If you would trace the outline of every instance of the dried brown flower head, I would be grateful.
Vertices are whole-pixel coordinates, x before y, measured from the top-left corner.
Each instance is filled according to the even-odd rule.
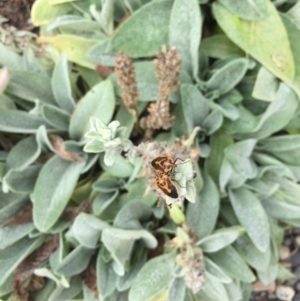
[[[154,130],[158,129],[162,129],[166,130],[170,129],[174,122],[175,117],[174,116],[170,114],[170,103],[166,101],[159,101],[150,104],[147,109],[149,113],[150,114],[146,117],[142,118],[140,122],[141,127],[145,129],[152,129]]]
[[[120,52],[115,59],[115,70],[118,84],[121,86],[122,92],[122,98],[126,108],[133,115],[137,118],[136,104],[138,100],[138,92],[136,79],[134,71],[134,66],[128,55]]]
[[[180,248],[180,254],[177,255],[176,260],[178,264],[183,268],[181,272],[185,279],[186,285],[195,293],[199,292],[204,285],[205,281],[205,277],[204,268],[202,260],[202,251],[196,244],[199,239],[195,232],[191,229],[183,222],[182,227],[177,229],[177,236],[171,241],[170,241],[169,245],[174,245]]]
[[[172,92],[176,91],[180,84],[179,75],[181,71],[182,67],[182,63],[178,52],[175,46],[170,49],[169,50],[165,44],[162,48],[162,52],[158,53],[154,62],[155,67],[156,71],[156,76],[159,82],[158,94],[161,100],[167,101],[169,96]]]
[[[170,108],[169,97],[172,92],[176,91],[180,84],[179,75],[180,74],[182,65],[179,53],[178,54],[177,50],[175,46],[170,49],[169,50],[165,44],[162,49],[162,52],[158,53],[154,62],[155,67],[156,71],[156,76],[159,82],[158,88],[158,92],[159,100],[155,103],[151,103],[148,108],[149,115],[141,119],[140,126],[144,129],[149,130],[153,130],[160,129],[167,130],[171,128],[174,122],[175,117],[170,113]],[[151,137],[152,132],[148,133],[148,137],[147,138]]]

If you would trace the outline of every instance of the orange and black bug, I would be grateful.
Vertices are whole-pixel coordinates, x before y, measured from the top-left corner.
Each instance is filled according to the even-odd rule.
[[[151,163],[151,164],[155,171],[157,174],[157,172],[162,173],[168,175],[179,165],[175,163],[179,160],[183,161],[185,161],[177,157],[174,161],[173,158],[171,156],[163,154],[159,154]]]
[[[172,198],[178,198],[178,191],[176,186],[173,181],[172,181],[168,175],[161,173],[159,174],[157,174],[156,178],[155,183],[163,192],[163,193]]]

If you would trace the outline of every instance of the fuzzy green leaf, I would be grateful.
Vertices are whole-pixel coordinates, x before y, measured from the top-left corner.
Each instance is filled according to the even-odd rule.
[[[264,200],[263,199],[262,204],[263,206],[270,215],[278,219],[289,220],[298,219],[300,215],[300,206],[298,205],[293,205],[279,199],[272,197],[269,198]]]
[[[20,171],[18,170],[11,170],[6,174],[5,179],[5,184],[4,182],[4,178],[3,181],[3,185],[6,184],[4,185],[10,190],[19,193],[31,193],[34,189],[35,184],[39,173],[41,169],[41,165],[32,165]]]
[[[36,133],[38,129],[41,125],[46,125],[46,127],[51,129],[51,126],[48,126],[45,121],[41,118],[27,113],[23,111],[11,110],[0,110],[0,130],[5,132],[16,133],[23,133],[21,134],[30,133]]]
[[[266,9],[264,14],[264,18],[251,22],[242,19],[230,11],[224,6],[218,2],[213,3],[213,13],[219,25],[230,39],[236,44],[256,59],[283,81],[290,82],[294,79],[295,70],[293,58],[288,39],[287,33],[278,13],[275,6],[270,1],[265,1]]]
[[[70,4],[66,3],[58,5],[51,5],[50,1],[48,0],[39,0],[34,3],[34,4],[31,11],[31,16],[32,22],[35,26],[39,26],[45,24],[46,24],[52,21],[57,17],[65,14],[70,11],[72,7]]]
[[[241,18],[247,20],[253,20],[262,19],[265,15],[265,11],[267,7],[266,2],[265,0],[246,0],[242,2],[238,2],[234,0],[220,0],[220,2],[224,5],[232,12],[236,15],[237,15]]]
[[[51,85],[52,83],[52,90],[55,97],[56,102],[58,103],[61,108],[70,113],[72,113],[75,107],[75,102],[72,96],[71,83],[70,83],[68,67],[67,59],[67,55],[66,54],[62,54],[53,72]]]
[[[43,117],[46,121],[48,123],[54,128],[56,128],[62,131],[67,132],[69,127],[70,117],[70,115],[57,107],[50,105],[42,105],[42,112],[41,112]]]
[[[78,295],[81,290],[82,281],[80,277],[76,276],[78,277],[72,277],[69,284],[69,288],[68,286],[67,288],[61,285],[57,287],[56,288],[51,294],[49,297],[48,301],[60,301],[71,300],[76,296]]]
[[[238,237],[234,245],[234,246],[241,256],[245,259],[248,264],[257,270],[263,271],[267,269],[269,265],[271,253],[270,247],[264,252],[259,251],[253,243],[247,234]],[[223,204],[221,211],[222,218],[227,221],[231,225],[239,225],[239,223],[230,204]]]
[[[195,85],[189,84],[182,84],[180,87],[180,92],[183,111],[186,122],[188,126],[189,133],[191,133],[196,126],[201,126],[203,122],[209,113],[210,109],[208,100],[204,97],[200,91]]]
[[[224,286],[223,283],[208,273],[206,275],[206,281],[204,286],[202,290],[198,293],[197,292],[197,297],[200,297],[200,300],[221,301],[230,301],[228,295]]]
[[[8,70],[20,70],[22,65],[22,57],[14,51],[8,46],[5,46],[2,42],[0,45],[0,65],[5,66],[6,66],[10,69]]]
[[[175,0],[172,9],[170,18],[169,29],[169,46],[176,46],[179,53],[182,61],[183,67],[188,73],[196,78],[198,74],[198,51],[200,43],[202,27],[202,19],[201,12],[199,4],[197,0],[191,0],[187,2],[184,0]]]
[[[81,100],[78,104],[71,118],[69,130],[71,138],[78,140],[82,138],[83,136],[88,130],[90,126],[90,117],[100,118],[107,125],[111,119],[113,113],[115,108],[115,97],[113,92],[113,88],[111,82],[107,80],[102,82],[91,89]]]
[[[132,164],[122,156],[119,154],[114,158],[114,162],[111,166],[107,166],[104,162],[103,156],[100,156],[100,162],[101,166],[103,169],[104,170],[111,175],[120,178],[128,178],[133,172],[133,164]]]
[[[98,253],[96,266],[97,280],[97,286],[99,291],[101,295],[105,298],[111,295],[115,289],[116,288],[117,278],[118,277],[113,268],[113,263],[112,261],[108,262],[105,262],[103,258],[102,259],[103,248],[101,248]]]
[[[79,245],[68,254],[59,264],[55,270],[56,273],[67,276],[77,275],[78,274],[85,270],[89,263],[90,259],[94,252],[94,251],[95,250],[86,248],[80,245]]]
[[[216,253],[211,253],[210,256],[212,260],[226,272],[230,276],[242,281],[247,282],[252,282],[255,280],[255,276],[251,270],[242,258],[232,246],[229,246]]]
[[[27,223],[25,224],[7,227],[0,228],[0,236],[1,242],[0,249],[5,249],[18,241],[22,238],[29,234],[34,228],[34,224],[32,223]]]
[[[173,256],[169,254],[165,254],[156,257],[148,261],[143,267],[138,274],[136,279],[131,288],[129,292],[129,301],[145,301],[153,298],[158,295],[161,291],[169,285],[170,279],[175,267],[175,262]]]
[[[218,251],[231,244],[244,232],[244,228],[239,226],[234,226],[232,227],[218,229],[208,236],[207,236],[199,241],[197,245],[199,245],[204,252],[208,252],[209,253]]]
[[[179,301],[183,301],[185,300],[186,286],[185,279],[182,277],[174,277],[171,282],[168,289],[168,292],[166,301],[172,301],[174,300]]]
[[[43,103],[46,103],[55,105],[55,101],[54,97],[52,93],[51,85],[51,81],[50,77],[46,76],[46,75],[31,71],[11,71],[11,79],[7,88],[5,91],[20,98],[34,102],[37,99]]]
[[[152,209],[149,205],[144,203],[140,201],[132,201],[132,202],[125,204],[121,209],[116,216],[114,220],[114,227],[125,229],[143,229],[141,222],[146,221],[148,221],[152,214]]]
[[[94,214],[98,216],[102,214],[111,204],[115,201],[119,194],[119,192],[120,191],[116,190],[112,192],[102,192],[97,195],[93,202],[93,204],[92,206]]]
[[[230,283],[232,280],[222,269],[211,260],[209,258],[205,257],[203,257],[204,265],[205,269],[209,274],[223,283]]]
[[[1,189],[0,194],[0,200],[1,198],[0,207],[0,224],[3,224],[29,203],[28,201],[28,197],[26,194],[20,193],[14,193],[12,192],[4,193]]]
[[[253,138],[260,139],[265,138],[276,132],[286,126],[294,115],[294,113],[299,106],[299,100],[297,96],[292,89],[283,83],[281,83],[277,92],[275,99],[270,104],[265,112],[261,115],[258,123],[255,127],[249,134],[240,135],[238,136],[244,138],[242,139]]]
[[[129,53],[132,58],[153,56],[159,51],[161,50],[161,46],[167,43],[169,17],[171,12],[172,1],[154,1],[156,2],[151,2],[143,6],[121,24],[114,34],[109,46],[108,52],[116,54],[117,52],[121,50],[126,53]]]
[[[99,242],[101,231],[106,228],[110,227],[110,225],[105,222],[104,222],[92,215],[82,212],[76,217],[76,218],[73,224],[72,229],[74,237],[79,241],[79,243],[85,247],[90,248],[96,248],[96,247]]]
[[[279,83],[275,76],[265,68],[261,67],[258,73],[255,84],[252,94],[253,97],[258,99],[268,101],[272,101],[275,99],[276,95],[279,85]]]
[[[125,275],[125,263],[129,260],[134,244],[136,240],[142,239],[145,244],[148,248],[155,248],[157,245],[157,241],[153,235],[149,232],[145,230],[126,230],[114,228],[107,228],[102,231],[102,235],[101,239],[103,243],[114,259],[114,269],[117,274],[121,276]]]
[[[28,239],[27,237],[20,240],[14,244],[8,247],[3,250],[0,250],[0,285],[4,283],[9,276],[14,272],[19,264],[30,254],[41,245],[44,241],[44,237],[40,236],[39,238],[35,239]]]
[[[257,248],[260,252],[265,252],[269,246],[270,238],[270,230],[268,218],[266,213],[263,208],[259,199],[250,191],[245,188],[241,188],[229,191],[229,195],[231,203],[237,217],[240,222],[246,229],[249,236]]]
[[[244,56],[244,52],[233,43],[230,41],[226,35],[221,35],[216,34],[218,35],[213,35],[205,38],[201,41],[200,50],[204,52],[207,56],[218,59],[225,59],[231,57],[240,56]]]
[[[56,222],[64,209],[70,198],[76,185],[81,172],[85,164],[84,162],[78,163],[64,160],[57,156],[54,156],[44,165],[38,177],[32,197],[34,203],[33,216],[36,227],[42,232],[48,231]]]
[[[218,91],[221,95],[225,94],[234,88],[241,80],[244,76],[247,70],[248,66],[248,60],[243,58],[238,58],[232,60],[216,71],[212,75],[207,82],[207,91]]]
[[[188,204],[186,215],[186,219],[189,226],[196,231],[200,238],[205,237],[210,234],[213,230],[215,226],[219,211],[220,201],[219,194],[217,188],[211,178],[207,175],[203,174],[204,185],[198,196],[195,204]]]

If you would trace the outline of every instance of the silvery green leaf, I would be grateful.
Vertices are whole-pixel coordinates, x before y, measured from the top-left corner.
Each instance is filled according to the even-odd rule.
[[[205,256],[203,258],[205,271],[209,272],[209,274],[223,283],[230,283],[232,280],[222,269],[211,260]]]
[[[210,253],[210,258],[230,276],[242,281],[247,282],[252,282],[256,279],[253,273],[244,260],[232,246],[227,246],[227,247],[215,253]]]
[[[236,106],[238,111],[239,117],[237,120],[233,120],[225,119],[223,125],[225,129],[228,134],[242,133],[250,133],[255,128],[259,121],[258,122],[258,117],[256,116],[242,105],[238,105]]]
[[[45,163],[38,177],[32,197],[34,203],[33,212],[33,217],[35,225],[41,232],[46,232],[53,226],[58,219],[64,209],[70,198],[76,185],[82,169],[84,168],[85,162],[73,162],[64,160],[56,155]]]
[[[22,59],[20,55],[14,51],[7,45],[7,46],[2,43],[0,45],[0,54],[1,52],[0,59],[0,63],[2,66],[6,66],[11,70],[20,70],[20,66],[22,66]]]
[[[265,16],[266,12],[266,6],[264,1],[258,0],[247,0],[242,3],[241,2],[237,2],[233,0],[220,0],[221,3],[225,5],[228,9],[241,18],[247,20],[254,20],[261,19]]]
[[[70,300],[77,296],[80,291],[81,291],[82,287],[82,281],[81,277],[77,276],[73,277],[72,277],[70,281],[70,286],[67,288],[66,288],[61,285],[56,288],[49,297],[48,301],[61,301]]]
[[[133,164],[132,164],[127,160],[118,152],[115,158],[111,158],[115,160],[114,161],[112,165],[110,166],[104,163],[103,156],[100,155],[100,164],[103,170],[104,170],[109,174],[116,177],[121,178],[127,178],[131,176],[133,172]]]
[[[120,179],[114,177],[110,177],[106,174],[104,173],[94,182],[93,183],[92,188],[97,191],[106,193],[110,192],[114,192],[119,189],[122,185],[122,180],[118,180]]]
[[[221,95],[225,94],[234,88],[240,81],[244,76],[247,70],[248,66],[248,60],[244,58],[237,58],[233,59],[219,69],[211,76],[207,82],[207,88],[206,86],[208,92],[217,90]]]
[[[98,216],[102,214],[111,204],[115,201],[119,194],[119,191],[117,190],[113,190],[115,191],[107,192],[102,192],[98,194],[94,200],[92,206],[94,214]]]
[[[300,206],[298,205],[294,205],[290,204],[283,200],[281,200],[275,197],[270,197],[264,200],[263,199],[262,204],[265,209],[269,214],[277,219],[290,220],[297,219],[299,218],[300,210]]]
[[[107,148],[118,148],[116,147],[121,146],[122,142],[120,138],[113,138],[113,140],[108,141],[104,143],[104,146]]]
[[[196,294],[197,297],[204,300],[217,301],[231,301],[228,296],[227,292],[222,282],[208,273],[206,273],[206,281],[204,286],[202,290]]]
[[[197,245],[200,246],[203,251],[203,252],[207,252],[209,253],[218,251],[231,244],[246,230],[242,227],[240,226],[233,226],[231,227],[218,229],[198,242]]]
[[[105,298],[111,295],[115,289],[118,277],[113,268],[113,261],[107,262],[104,261],[102,257],[103,249],[105,248],[101,248],[98,253],[96,266],[97,280],[97,286],[100,294]]]
[[[34,224],[32,223],[25,223],[27,224],[23,224],[14,226],[4,227],[0,228],[0,239],[1,243],[0,246],[0,250],[5,249],[18,241],[22,238],[28,235],[34,228]]]
[[[225,59],[231,57],[239,56],[243,56],[244,55],[243,51],[232,42],[226,35],[222,34],[216,34],[206,37],[201,41],[200,50],[204,52],[207,56],[218,59]],[[218,47],[218,45],[222,45],[222,47]]]
[[[264,253],[257,249],[257,248],[246,233],[238,238],[234,244],[234,246],[239,253],[246,261],[249,265],[257,270],[261,270],[262,271],[267,269],[270,261],[271,251],[269,247]],[[221,212],[222,218],[227,221],[231,225],[239,225],[239,222],[230,204],[223,204]]]
[[[45,120],[41,118],[20,110],[0,110],[0,130],[4,132],[17,133],[23,133],[21,134],[30,133],[36,133],[40,126],[45,125],[47,129],[53,129],[52,126],[48,125]]]
[[[232,281],[232,282],[224,284],[225,287],[229,297],[231,301],[238,301],[242,300],[242,292],[240,284],[240,282],[236,281]]]
[[[299,106],[299,101],[297,96],[293,90],[285,84],[281,83],[274,99],[269,105],[264,113],[260,116],[258,124],[251,130],[251,133],[238,136],[244,139],[251,138],[262,139],[267,137],[281,129],[287,125],[293,116],[295,111]]]
[[[109,148],[107,149],[106,149],[104,157],[104,164],[108,166],[112,166],[115,161],[116,157],[121,154],[121,150],[120,150],[116,148]]]
[[[111,136],[114,137],[116,136],[117,129],[119,128],[120,124],[121,123],[117,120],[114,120],[116,121],[111,121],[113,122],[109,123],[108,127],[111,131],[112,132]]]
[[[37,99],[42,102],[54,105],[56,104],[54,97],[52,93],[51,85],[51,81],[50,77],[40,73],[30,71],[23,71],[17,70],[19,71],[11,71],[11,79],[8,86],[6,90],[8,93],[16,96],[22,99],[28,100],[33,102]]]
[[[197,0],[191,0],[187,2],[183,0],[175,0],[172,9],[170,18],[169,29],[169,44],[176,47],[180,54],[184,69],[191,75],[195,78],[197,78],[198,70],[198,51],[200,43],[201,37],[202,18],[200,6]]]
[[[202,128],[203,128],[206,134],[206,135],[210,135],[217,131],[222,125],[223,121],[223,116],[218,110],[214,110],[210,112],[210,113],[204,120],[202,124]]]
[[[145,301],[153,298],[158,295],[161,291],[167,287],[171,278],[172,273],[174,272],[175,266],[175,260],[171,254],[165,254],[156,257],[148,261],[142,268],[138,274],[135,281],[130,289],[129,294],[129,301]]]
[[[55,106],[46,104],[40,105],[41,109],[41,114],[45,121],[52,126],[52,127],[62,131],[67,132],[69,127],[70,117],[68,113],[61,109]]]
[[[84,282],[83,284],[83,296],[85,301],[99,301],[98,296],[95,296],[95,294]]]
[[[278,255],[277,246],[275,246],[275,242],[273,238],[270,250],[271,248],[271,256],[269,265],[267,270],[261,271],[257,271],[258,277],[261,282],[265,285],[268,285],[272,283],[276,278],[278,274],[279,265],[278,260]]]
[[[220,175],[220,171],[225,154],[224,153],[224,149],[228,146],[234,142],[231,136],[227,134],[224,131],[220,130],[210,136],[210,143],[211,151],[209,156],[205,161],[205,170],[212,178],[215,184],[219,184],[220,180],[219,181]]]
[[[211,233],[215,226],[219,211],[220,201],[219,194],[216,186],[210,177],[205,173],[203,173],[203,177],[204,185],[198,196],[195,204],[188,204],[186,215],[187,222],[190,227],[194,229],[201,238],[205,237]]]
[[[260,67],[256,80],[254,88],[252,94],[253,97],[258,99],[268,101],[272,101],[275,97],[279,86],[279,82],[274,74],[272,73],[264,67]]]
[[[12,274],[11,276],[7,278],[5,282],[1,285],[0,286],[0,297],[2,297],[12,292],[13,291],[14,275]]]
[[[114,269],[117,274],[121,276],[125,275],[125,263],[129,260],[135,241],[141,239],[144,243],[146,247],[151,248],[155,248],[157,245],[157,241],[155,237],[149,232],[145,230],[128,230],[113,228],[107,228],[102,231],[102,235],[101,239],[106,248],[110,251],[112,256],[114,260]]]
[[[85,152],[92,153],[97,153],[104,152],[106,149],[103,142],[102,142],[98,140],[91,140],[87,142],[83,149]]]
[[[77,140],[82,138],[89,128],[90,118],[93,117],[100,119],[104,123],[109,123],[113,114],[115,107],[115,97],[113,91],[113,87],[110,81],[106,80],[107,81],[103,81],[92,88],[81,100],[78,104],[74,112],[71,117],[69,131],[71,138]]]
[[[186,286],[185,279],[182,277],[173,277],[173,278],[168,289],[167,297],[167,301],[172,301],[174,300],[183,301],[185,300]]]
[[[59,264],[56,269],[55,272],[62,275],[69,276],[80,274],[81,272],[85,270],[89,263],[90,259],[94,252],[94,249],[89,249],[79,245],[74,249],[65,257],[63,259]],[[76,262],[76,265],[74,265],[74,262]]]
[[[59,286],[61,285],[60,278],[56,275],[49,269],[44,267],[45,268],[38,268],[34,270],[34,274],[38,276],[47,278],[53,280],[56,285]],[[67,283],[67,287],[69,284],[70,283]]]
[[[72,113],[75,107],[75,102],[72,95],[72,91],[69,76],[68,63],[67,58],[67,54],[63,53],[60,58],[54,69],[52,76],[52,90],[56,101],[62,109],[69,113]]]
[[[269,246],[270,238],[270,230],[268,218],[266,213],[259,199],[251,192],[245,188],[242,187],[237,189],[229,191],[229,195],[231,203],[237,217],[240,222],[246,229],[248,234],[252,241],[260,252],[265,252]]]
[[[209,109],[209,104],[208,100],[204,97],[199,89],[195,85],[189,84],[182,84],[180,87],[180,92],[183,111],[186,123],[187,123],[190,134],[195,127],[196,126],[201,126],[203,122],[209,113],[210,107]]]
[[[160,51],[162,45],[167,44],[168,36],[168,31],[169,17],[171,12],[172,2],[170,1],[155,1],[144,5],[139,9],[117,28],[110,42],[108,52],[115,54],[121,50],[127,53],[129,53],[132,58],[145,57],[150,57],[156,54],[156,52]]]
[[[117,289],[120,291],[125,291],[129,289],[132,285],[135,280],[137,275],[141,269],[145,264],[147,260],[147,253],[144,248],[145,247],[140,248],[136,247],[133,253],[129,267],[129,270],[126,271],[124,276],[123,277],[119,277],[117,283]]]
[[[132,202],[125,204],[121,209],[116,216],[114,220],[114,227],[120,228],[123,229],[143,229],[141,222],[145,222],[148,221],[152,214],[152,208],[147,204],[141,201],[132,201]]]
[[[1,198],[0,207],[0,224],[3,224],[23,208],[27,205],[29,204],[28,197],[28,195],[23,193],[15,193],[11,192],[5,193],[1,190],[0,191],[0,200]]]
[[[92,215],[82,212],[75,218],[75,220],[72,226],[73,230],[74,237],[85,247],[95,249],[99,241],[101,233],[102,230],[108,227],[110,227],[110,225],[105,222],[104,222]]]
[[[3,250],[0,250],[0,286],[4,283],[12,273],[14,273],[18,265],[29,255],[40,246],[45,241],[45,237],[41,236],[36,239],[29,239],[26,237],[20,240],[14,244],[8,247]]]
[[[11,170],[6,174],[4,179],[3,180],[3,185],[11,191],[19,193],[31,193],[34,189],[35,183],[37,179],[39,173],[41,169],[41,165],[32,165],[20,171],[16,170]]]

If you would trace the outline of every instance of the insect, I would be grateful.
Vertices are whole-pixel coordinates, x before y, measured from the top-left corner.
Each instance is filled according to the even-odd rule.
[[[155,183],[162,191],[163,193],[172,198],[178,198],[178,190],[176,186],[169,176],[165,174],[161,173],[157,173]]]
[[[151,164],[156,173],[162,173],[166,175],[168,175],[172,173],[178,165],[176,162],[177,160],[185,161],[177,157],[174,161],[173,158],[171,156],[163,154],[159,154],[151,163]]]

